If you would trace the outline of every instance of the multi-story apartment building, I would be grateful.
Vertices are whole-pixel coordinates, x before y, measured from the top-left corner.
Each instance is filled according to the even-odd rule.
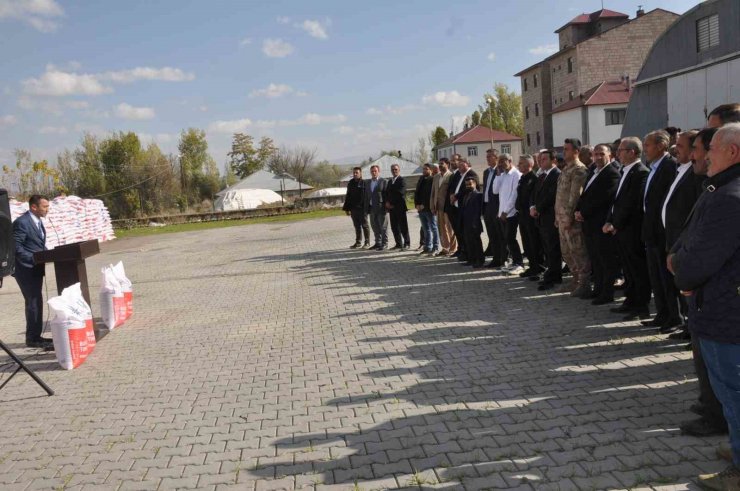
[[[559,51],[516,74],[521,80],[521,85],[525,135],[523,144],[525,152],[532,153],[544,147],[550,148],[562,146],[562,142],[554,141],[553,114],[561,106],[578,98],[605,82],[622,81],[629,87],[630,80],[634,80],[654,42],[679,16],[663,9],[655,9],[646,13],[640,9],[634,19],[623,13],[604,9],[588,14],[581,14],[554,32],[559,35]],[[589,144],[583,134],[572,134]]]

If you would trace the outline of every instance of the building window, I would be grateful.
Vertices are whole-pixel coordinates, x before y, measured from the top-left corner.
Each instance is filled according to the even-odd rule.
[[[606,119],[605,123],[607,126],[614,125],[619,125],[623,124],[625,119],[626,113],[626,109],[605,109],[605,115]]]
[[[470,146],[468,147],[467,148],[467,153],[469,157],[478,155],[478,147],[476,146]]]
[[[510,154],[511,152],[511,144],[502,144],[501,147],[501,153],[506,153]]]
[[[539,75],[535,74],[533,76],[533,84],[534,88],[537,88],[538,86],[538,76]]]
[[[536,134],[536,139],[537,145],[540,145],[541,141],[540,137],[540,133],[539,130]]]
[[[528,84],[526,76],[523,80],[523,83],[524,91],[527,91],[528,89]]]
[[[569,100],[571,100],[571,102],[574,98],[574,93],[573,91],[569,91],[568,96],[569,94]]]
[[[537,103],[535,103],[535,116],[539,116],[539,104]]]
[[[573,61],[572,57],[569,57],[567,60],[567,65],[568,73],[572,73],[573,71]]]
[[[718,14],[715,14],[696,21],[697,51],[701,52],[716,46],[719,45],[719,27]]]
[[[528,106],[525,106],[525,119],[529,119],[529,111]]]
[[[526,136],[527,146],[531,146],[531,143],[530,134],[527,134]]]

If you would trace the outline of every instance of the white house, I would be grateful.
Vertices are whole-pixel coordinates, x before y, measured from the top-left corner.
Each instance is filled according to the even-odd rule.
[[[487,166],[486,157],[486,151],[492,147],[500,153],[511,153],[515,164],[523,153],[522,146],[522,138],[499,130],[492,130],[486,126],[476,125],[460,132],[434,148],[437,153],[437,158],[450,158],[453,154],[458,153],[469,162],[474,170],[481,176]]]
[[[560,148],[566,138],[579,138],[583,144],[595,145],[601,143],[610,143],[620,137],[630,96],[630,90],[621,82],[603,82],[583,94],[555,108],[552,113],[553,135],[553,143],[556,148]]]

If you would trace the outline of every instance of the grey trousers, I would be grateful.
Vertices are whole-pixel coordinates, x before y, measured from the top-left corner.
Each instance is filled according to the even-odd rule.
[[[370,211],[370,224],[373,231],[376,246],[387,246],[388,242],[387,227],[388,229],[388,216],[385,211],[375,210]]]

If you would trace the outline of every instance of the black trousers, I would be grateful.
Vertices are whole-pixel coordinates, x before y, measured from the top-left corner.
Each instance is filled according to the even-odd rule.
[[[562,257],[560,247],[560,241],[558,229],[554,225],[554,223],[548,220],[540,220],[538,227],[545,257],[545,262],[547,269],[543,276],[544,281],[562,281]]]
[[[524,253],[529,262],[528,268],[535,272],[541,272],[544,268],[544,260],[540,236],[534,219],[527,214],[528,210],[523,213],[518,214],[519,218],[519,227]]]
[[[647,311],[651,295],[650,283],[644,246],[640,240],[639,231],[618,231],[616,237],[620,256],[625,277],[625,304],[639,311]]]
[[[646,245],[646,255],[648,271],[651,287],[653,293],[658,320],[678,322],[682,321],[679,306],[678,291],[675,285],[673,277],[666,267],[666,258],[667,254],[664,246],[658,247],[651,245]]]
[[[463,233],[462,217],[459,208],[454,207],[454,205],[450,205],[450,211],[447,213],[455,236],[457,240],[458,247],[458,251],[461,257],[466,255],[466,244],[465,237]]]
[[[512,258],[513,264],[518,265],[523,265],[523,259],[521,249],[517,239],[517,234],[519,219],[518,214],[507,218],[504,224],[506,238],[506,242],[508,250]]]
[[[391,227],[392,233],[395,241],[395,245],[407,246],[411,246],[406,211],[397,206],[389,211]]]
[[[19,286],[25,301],[26,333],[26,342],[37,341],[41,336],[43,325],[43,300],[42,289],[44,276],[44,271],[43,266],[34,268],[29,268],[17,266],[15,270],[15,278]]]
[[[604,299],[614,299],[614,283],[618,273],[618,251],[615,237],[610,234],[605,234],[598,230],[595,230],[584,233],[585,241],[592,267],[592,277],[594,285],[594,294],[598,297]]]
[[[505,225],[498,219],[499,207],[498,198],[485,204],[484,213],[484,221],[489,244],[488,249],[491,254],[493,263],[499,263],[503,265],[508,256],[508,251],[506,245]]]
[[[474,265],[482,265],[485,261],[484,250],[483,250],[481,237],[482,229],[478,228],[479,229],[465,229],[464,231],[466,246],[466,252],[467,260]]]
[[[723,409],[712,388],[699,344],[699,337],[692,333],[691,343],[692,347],[694,364],[698,379],[700,395],[699,396],[699,401],[705,408],[704,416],[718,427],[725,427],[727,423],[723,413]]]
[[[355,230],[356,238],[356,242],[358,245],[361,241],[364,233],[364,243],[369,243],[370,239],[370,233],[367,214],[361,209],[352,209],[350,213]]]

